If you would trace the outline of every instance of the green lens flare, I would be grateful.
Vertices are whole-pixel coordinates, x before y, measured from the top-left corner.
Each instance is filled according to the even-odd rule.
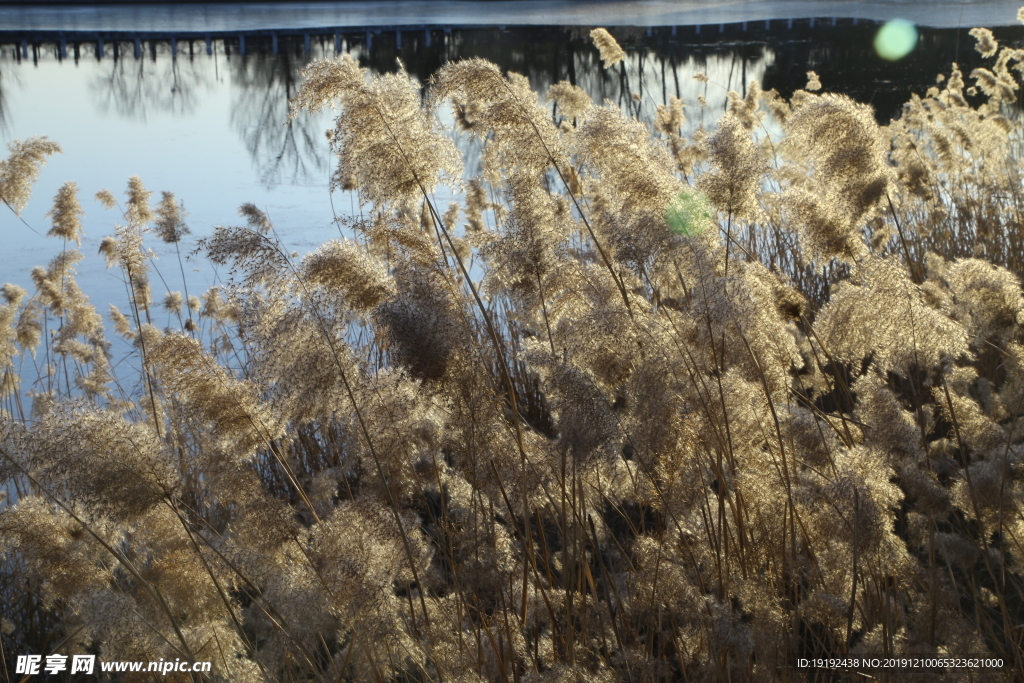
[[[883,58],[892,61],[899,60],[911,52],[917,44],[918,34],[915,26],[909,21],[902,19],[894,19],[887,22],[877,33],[874,42],[875,51]]]
[[[702,194],[698,192],[685,190],[676,195],[666,208],[665,215],[666,222],[670,230],[677,235],[692,237],[702,232],[711,224],[713,211],[710,201]]]

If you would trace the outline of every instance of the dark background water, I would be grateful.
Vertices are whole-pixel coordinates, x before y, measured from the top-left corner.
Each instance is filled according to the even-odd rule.
[[[675,71],[678,66],[693,62],[705,65],[710,57],[735,62],[741,88],[746,84],[744,69],[771,54],[761,79],[763,89],[775,89],[786,98],[807,83],[806,71],[816,70],[826,90],[843,93],[872,105],[881,124],[896,116],[913,92],[921,94],[934,83],[938,72],[948,75],[951,62],[958,62],[965,73],[992,60],[981,59],[966,29],[920,29],[917,47],[905,58],[895,62],[878,57],[872,44],[881,24],[869,20],[828,19],[760,22],[693,27],[610,28],[626,51],[665,75],[650,88],[653,95],[682,94]],[[560,80],[585,81],[601,68],[587,29],[560,27],[508,27],[501,29],[453,29],[450,40],[429,45],[419,33],[405,34],[398,49],[392,35],[374,36],[364,64],[378,71],[392,70],[395,58],[400,57],[410,71],[425,81],[446,60],[479,55],[507,69],[528,75],[537,90]],[[614,82],[615,74],[602,73],[590,94],[597,99],[608,96],[625,101],[627,94]],[[1004,43],[1019,45],[1024,41],[1024,26],[995,28],[993,33]]]
[[[179,32],[174,38],[154,32],[0,31],[0,48],[5,60],[38,62],[41,58],[78,62],[85,57],[106,60],[158,59],[166,55],[191,61],[212,56],[212,40],[223,55],[254,63],[250,75],[264,79],[269,94],[301,69],[315,53],[324,57],[333,51],[359,49],[361,63],[376,72],[394,71],[397,58],[402,60],[408,71],[424,82],[447,60],[481,56],[509,71],[524,73],[538,91],[562,79],[591,88],[591,96],[629,99],[622,91],[625,81],[601,69],[587,28],[551,26],[429,27],[359,27],[251,31],[216,34]],[[917,46],[907,57],[895,62],[878,57],[872,44],[881,22],[839,18],[820,18],[677,27],[614,27],[610,29],[633,59],[648,66],[654,63],[664,76],[663,82],[653,84],[652,95],[682,94],[676,69],[688,63],[705,64],[710,57],[737,62],[741,88],[746,82],[744,69],[771,54],[761,79],[764,89],[776,88],[785,98],[806,84],[806,71],[816,70],[827,90],[844,93],[873,106],[881,124],[898,115],[901,107],[913,92],[921,93],[934,83],[937,72],[948,73],[951,62],[958,62],[965,73],[986,63],[976,51],[967,28],[920,28]],[[1001,43],[1024,44],[1024,26],[1006,26],[993,29]],[[120,108],[125,113],[161,104],[141,102]],[[0,118],[11,110],[8,103],[0,112]],[[146,98],[142,89],[132,96]],[[0,80],[0,99],[6,94]]]

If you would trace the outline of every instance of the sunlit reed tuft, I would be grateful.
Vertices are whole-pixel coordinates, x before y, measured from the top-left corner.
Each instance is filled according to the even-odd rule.
[[[723,92],[702,72],[699,105],[722,96],[727,110],[716,124],[690,132],[679,96],[650,109],[594,103],[581,88],[561,81],[540,96],[526,79],[479,58],[447,63],[424,85],[403,71],[376,76],[350,56],[310,64],[292,102],[292,115],[338,106],[329,144],[337,157],[333,188],[351,193],[361,212],[339,222],[345,234],[300,256],[285,246],[268,213],[245,203],[237,225],[216,226],[193,249],[218,267],[219,283],[201,293],[159,271],[147,238],[189,248],[183,204],[167,191],[154,209],[140,178],[130,178],[123,213],[93,256],[65,248],[20,285],[0,286],[0,577],[2,653],[98,654],[102,660],[211,660],[211,681],[787,681],[814,678],[799,661],[856,657],[984,657],[1004,662],[981,673],[995,680],[1023,680],[1024,324],[1020,87],[1022,53],[975,29],[982,64],[965,77],[955,64],[884,126],[869,105],[826,91],[814,71],[790,99],[749,82],[744,92]],[[0,167],[0,198],[22,211],[39,166],[57,145],[40,139],[14,145]],[[103,257],[127,298],[101,317],[75,278],[82,259]],[[81,210],[70,182],[54,198],[51,235],[80,245]],[[625,54],[606,30],[591,33],[606,65],[626,78]],[[444,182],[453,192],[438,206],[435,192]]]

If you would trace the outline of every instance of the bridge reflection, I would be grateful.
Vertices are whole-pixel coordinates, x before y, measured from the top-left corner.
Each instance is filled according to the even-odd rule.
[[[0,47],[7,49],[15,47],[17,58],[37,60],[42,56],[53,56],[58,59],[117,58],[128,55],[140,59],[147,55],[155,56],[158,46],[163,45],[174,59],[181,55],[193,58],[199,54],[213,55],[217,50],[226,55],[236,54],[243,56],[251,52],[278,54],[283,42],[300,46],[305,54],[310,54],[313,42],[333,42],[335,53],[343,52],[345,42],[359,39],[367,49],[372,49],[374,39],[383,39],[401,51],[405,42],[420,42],[428,48],[438,41],[444,43],[454,31],[495,29],[493,26],[451,25],[402,26],[338,27],[217,32],[38,31],[0,31]],[[864,20],[833,18],[786,19],[706,25],[649,27],[643,29],[647,37],[685,38],[689,43],[704,44],[762,39],[828,40],[821,30],[878,23]],[[519,31],[544,30],[552,27],[519,27]],[[817,29],[819,36],[808,35]],[[503,25],[497,30],[508,30]],[[780,35],[781,30],[791,35]]]

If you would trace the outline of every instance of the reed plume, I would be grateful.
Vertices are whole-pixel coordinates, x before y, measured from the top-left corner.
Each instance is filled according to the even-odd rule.
[[[882,127],[869,106],[826,91],[816,74],[789,100],[752,83],[745,94],[727,93],[728,110],[715,128],[686,136],[684,102],[673,97],[646,122],[563,81],[539,96],[526,79],[478,58],[446,64],[424,85],[402,70],[375,76],[349,56],[311,64],[292,103],[292,115],[338,106],[330,143],[339,160],[332,184],[355,192],[367,211],[343,223],[350,233],[299,257],[283,247],[269,216],[249,203],[239,209],[245,225],[217,226],[195,251],[227,271],[225,281],[199,295],[184,282],[156,296],[146,238],[186,245],[185,206],[168,192],[156,206],[140,178],[130,178],[121,221],[99,251],[125,278],[128,301],[108,314],[114,333],[130,343],[129,362],[114,362],[104,323],[75,279],[83,254],[67,249],[31,273],[31,291],[10,283],[0,289],[0,478],[0,593],[11,608],[0,625],[3,652],[98,653],[102,659],[209,659],[214,681],[540,681],[811,680],[800,659],[897,656],[992,658],[992,679],[1022,678],[1024,452],[1024,300],[1020,278],[1020,120],[1010,108],[1019,89],[1021,55],[983,30],[972,31],[986,64],[972,72],[973,97],[958,65]],[[0,198],[23,210],[38,166],[57,146],[39,139],[15,146],[0,167]],[[81,208],[71,182],[54,199],[51,235],[79,244]],[[609,33],[591,34],[608,67],[625,57]],[[466,139],[483,144],[480,168],[465,167],[458,151]],[[433,196],[441,182],[455,190],[446,209]],[[168,329],[155,327],[153,301],[162,302]]]

